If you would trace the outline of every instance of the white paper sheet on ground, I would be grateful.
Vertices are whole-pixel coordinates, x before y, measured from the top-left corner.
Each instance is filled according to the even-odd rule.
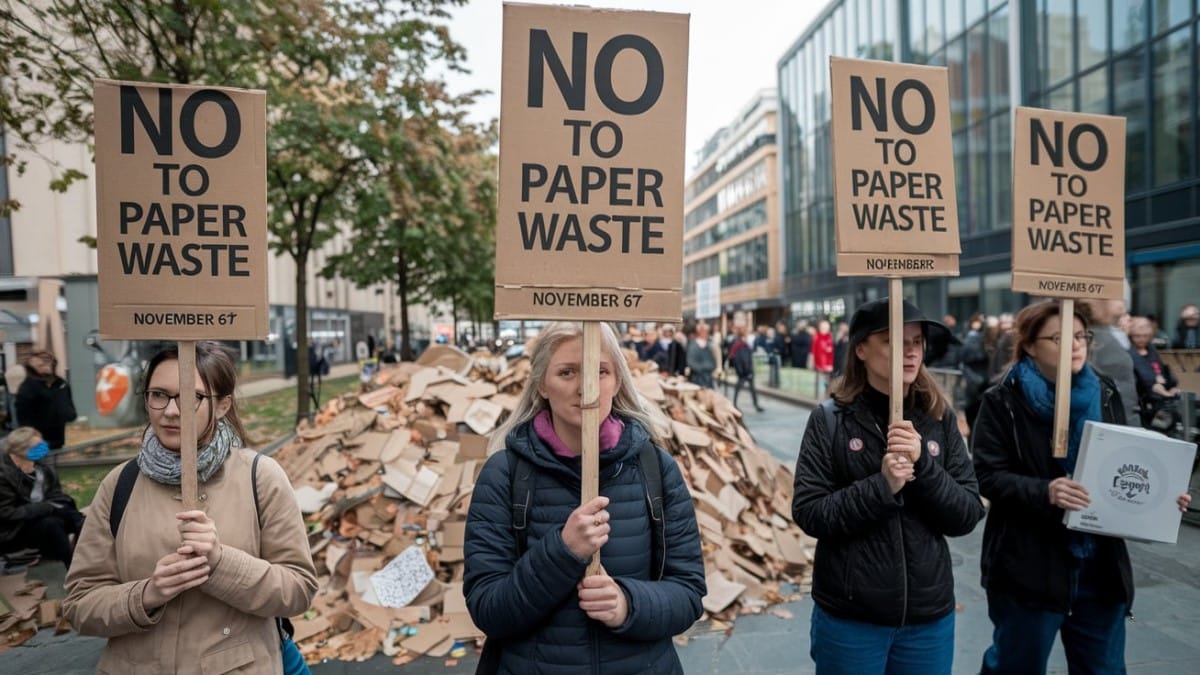
[[[338,485],[334,482],[328,482],[319,490],[307,485],[302,486],[295,490],[295,495],[300,508],[301,512],[307,514],[315,513],[321,510],[329,500]]]
[[[398,555],[381,570],[371,575],[371,582],[381,606],[397,608],[408,606],[434,578],[434,572],[429,566],[421,549],[416,546],[410,546]]]

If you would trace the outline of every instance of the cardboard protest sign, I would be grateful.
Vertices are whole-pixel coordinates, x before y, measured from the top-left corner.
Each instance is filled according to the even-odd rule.
[[[266,201],[265,92],[236,89],[96,80],[94,91],[98,226],[97,230],[100,331],[105,338],[224,339],[262,339],[268,333]]]
[[[837,256],[837,275],[904,277],[957,276],[960,249],[947,72],[946,68],[832,57],[830,61]]]
[[[495,317],[588,320],[678,320],[681,314],[684,151],[689,17],[685,15],[552,6],[505,4],[504,11],[501,103],[500,186],[497,232]]]
[[[1124,291],[1125,265],[1124,212],[1125,118],[1020,107],[1016,108],[1013,157],[1013,199],[1012,289],[1041,296],[1076,298],[1122,299]]]

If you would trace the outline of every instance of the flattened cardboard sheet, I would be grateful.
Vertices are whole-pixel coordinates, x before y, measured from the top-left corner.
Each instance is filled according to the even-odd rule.
[[[497,246],[495,318],[677,321],[681,314],[684,157],[689,16],[682,14],[539,5],[504,4],[501,98],[500,187],[496,233]]]
[[[960,247],[947,68],[830,57],[837,266],[839,276],[914,277],[957,276]]]
[[[94,85],[99,323],[101,337],[148,339],[265,339],[268,335],[265,92],[229,88],[99,80]]]
[[[1012,289],[1034,295],[1065,298],[1123,299],[1124,295],[1125,265],[1125,194],[1126,118],[1018,107],[1015,112],[1013,166]]]

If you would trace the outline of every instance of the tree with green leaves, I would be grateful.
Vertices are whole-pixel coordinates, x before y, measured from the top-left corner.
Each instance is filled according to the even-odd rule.
[[[391,134],[389,116],[400,118],[427,107],[422,95],[437,88],[428,73],[435,63],[458,69],[464,54],[446,29],[447,9],[466,0],[279,0],[269,3],[249,0],[43,0],[33,3],[0,1],[0,122],[13,148],[29,155],[47,140],[92,143],[92,82],[95,78],[216,85],[263,89],[268,92],[268,140],[269,226],[272,250],[290,257],[296,265],[296,337],[298,378],[297,416],[308,416],[307,271],[311,254],[326,244],[358,211],[357,197],[374,184],[372,162]],[[85,174],[64,167],[51,187],[62,190]],[[10,155],[0,159],[22,171],[24,167]]]
[[[468,286],[474,298],[480,294],[478,278],[487,275],[488,297],[491,293],[492,239],[495,217],[495,164],[486,162],[486,152],[495,142],[495,128],[481,129],[463,119],[462,101],[433,86],[421,98],[427,105],[399,118],[392,109],[380,109],[380,115],[390,118],[377,154],[367,159],[377,180],[372,184],[362,186],[357,198],[357,213],[351,218],[354,232],[349,249],[330,258],[323,274],[351,279],[360,287],[390,281],[396,284],[400,305],[402,359],[413,358],[409,309],[413,304],[454,299],[448,289],[459,288],[465,300]]]

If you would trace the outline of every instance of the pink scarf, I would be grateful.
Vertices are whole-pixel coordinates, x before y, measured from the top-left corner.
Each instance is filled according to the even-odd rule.
[[[539,413],[533,420],[533,424],[536,435],[551,448],[555,455],[566,458],[578,457],[562,440],[557,434],[553,426],[551,411],[547,409]],[[617,445],[622,434],[624,426],[622,422],[610,414],[601,422],[599,436],[601,452],[609,451]]]

